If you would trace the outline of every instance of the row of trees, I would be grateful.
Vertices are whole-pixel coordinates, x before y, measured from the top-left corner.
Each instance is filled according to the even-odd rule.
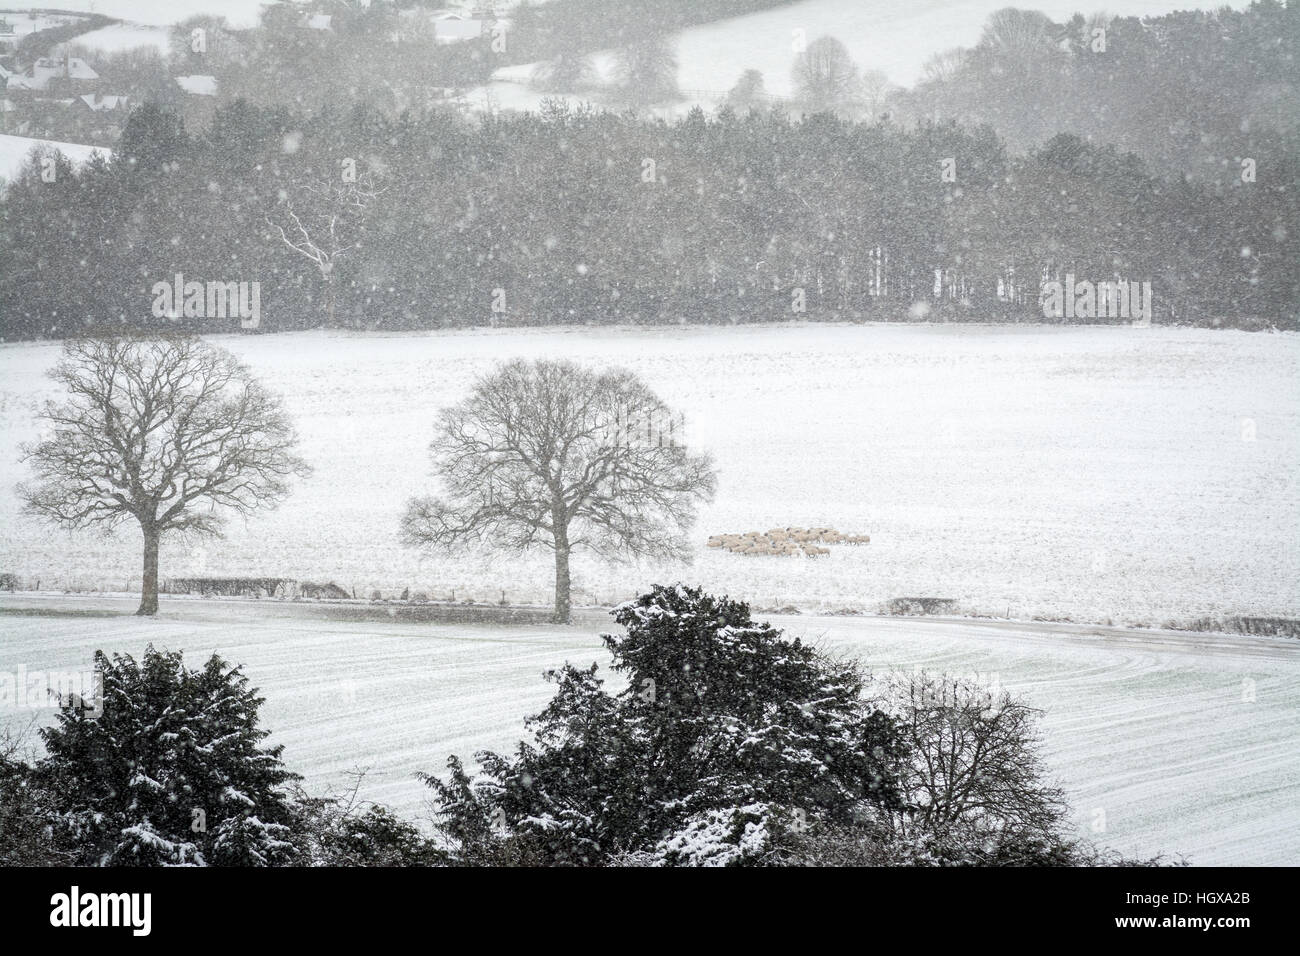
[[[1151,281],[1158,321],[1214,323],[1252,317],[1287,327],[1296,321],[1300,169],[1281,160],[1216,186],[1154,177],[1133,157],[1060,135],[1028,157],[1011,157],[989,127],[866,125],[819,115],[797,123],[775,113],[693,115],[672,124],[556,106],[536,115],[489,117],[474,125],[441,110],[392,120],[364,110],[306,118],[240,103],[220,112],[207,132],[191,137],[168,111],[145,106],[133,113],[114,162],[32,164],[9,188],[0,209],[0,332],[6,339],[75,334],[99,324],[173,323],[149,318],[152,284],[180,273],[195,280],[260,282],[264,331],[334,324],[358,328],[432,328],[454,325],[946,317],[971,320],[1042,319],[1038,291],[1043,278]]]
[[[45,754],[34,758],[13,744],[0,748],[0,864],[293,866],[298,865],[655,865],[1107,865],[1135,863],[1076,838],[1063,792],[1046,777],[1034,711],[1020,699],[966,681],[922,673],[874,681],[856,661],[833,659],[751,617],[747,605],[679,585],[654,588],[614,612],[625,632],[602,636],[625,690],[611,694],[591,668],[568,666],[549,675],[558,687],[548,707],[529,721],[531,738],[510,755],[479,753],[483,774],[475,779],[452,757],[446,779],[422,774],[435,799],[437,838],[352,793],[324,799],[307,795],[258,720],[262,701],[242,671],[216,656],[190,671],[179,654],[148,650],[142,659],[96,653],[102,698],[92,702],[74,694],[64,701],[54,726],[40,731]]]
[[[475,545],[518,551],[548,550],[555,561],[555,617],[566,624],[570,616],[570,553],[583,548],[614,560],[641,556],[690,560],[686,534],[694,523],[696,506],[714,495],[716,479],[709,456],[689,453],[682,440],[681,419],[636,376],[621,370],[595,372],[568,362],[518,360],[481,379],[467,399],[440,415],[432,448],[441,494],[411,501],[401,525],[406,543],[446,550]],[[164,535],[218,535],[225,517],[277,506],[288,494],[292,478],[309,476],[310,467],[295,453],[296,435],[281,402],[227,351],[192,337],[101,336],[66,341],[62,361],[49,373],[66,394],[44,405],[45,436],[23,448],[35,479],[17,489],[29,513],[68,529],[111,528],[134,520],[143,536],[142,615],[157,614],[160,546]]]

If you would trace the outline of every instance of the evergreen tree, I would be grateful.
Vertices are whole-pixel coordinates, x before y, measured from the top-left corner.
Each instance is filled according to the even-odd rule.
[[[766,96],[764,80],[762,73],[755,69],[749,69],[744,71],[736,83],[729,92],[727,98],[727,105],[736,111],[742,113],[762,106]]]
[[[595,669],[567,666],[552,675],[558,690],[548,706],[528,722],[533,741],[520,743],[514,756],[479,753],[484,776],[471,779],[453,757],[449,781],[426,776],[440,806],[442,831],[465,863],[527,862],[597,865],[632,853],[666,865],[769,862],[792,836],[819,821],[853,822],[866,808],[894,805],[895,767],[901,755],[891,721],[863,699],[865,676],[851,663],[828,659],[809,646],[751,618],[748,605],[680,586],[656,587],[613,612],[626,634],[602,636],[626,689],[607,692]]]
[[[55,725],[40,732],[47,754],[36,766],[36,777],[56,796],[55,817],[61,830],[71,835],[79,848],[81,865],[272,865],[285,863],[295,854],[291,838],[292,810],[285,787],[298,777],[282,765],[282,746],[262,746],[270,731],[260,728],[258,711],[263,702],[240,669],[214,655],[199,669],[185,668],[180,652],[156,651],[151,645],[139,662],[130,655],[95,653],[95,667],[102,685],[102,699],[93,710],[77,697],[62,706]]]

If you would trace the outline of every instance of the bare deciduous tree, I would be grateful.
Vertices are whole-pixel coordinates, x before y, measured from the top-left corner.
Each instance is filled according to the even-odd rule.
[[[866,118],[870,120],[879,120],[883,114],[889,96],[893,89],[886,74],[877,70],[865,70],[861,76],[859,86],[859,101]]]
[[[468,399],[442,413],[431,448],[444,496],[411,500],[402,523],[407,543],[445,549],[484,541],[519,551],[537,547],[553,550],[555,558],[555,618],[566,623],[570,615],[570,553],[582,547],[608,557],[690,558],[684,534],[694,522],[696,503],[711,500],[717,483],[709,456],[689,454],[680,441],[681,427],[667,408],[634,374],[619,370],[597,373],[568,362],[515,360],[479,381]]]
[[[137,614],[151,615],[157,612],[159,542],[165,532],[176,531],[207,535],[220,533],[219,506],[243,513],[277,504],[288,493],[290,476],[308,474],[307,465],[292,453],[296,435],[277,397],[267,391],[231,353],[192,337],[153,338],[106,336],[66,341],[61,362],[49,373],[68,393],[67,400],[47,403],[41,418],[52,430],[43,440],[23,446],[25,460],[31,463],[37,481],[17,488],[29,512],[68,528],[114,527],[131,517],[139,523],[144,539],[142,598]]]
[[[1038,712],[1004,692],[999,693],[960,678],[918,672],[892,680],[890,695],[900,731],[912,755],[899,776],[908,811],[897,816],[896,825],[905,834],[911,827],[936,834],[978,831],[997,841],[1004,836],[1053,833],[1068,812],[1063,792],[1047,783],[1045,767],[1039,754]]]
[[[851,112],[857,108],[860,91],[857,68],[843,43],[833,37],[823,36],[812,42],[795,60],[792,76],[796,98],[810,113],[829,112]]]
[[[928,83],[939,84],[951,82],[959,75],[967,60],[968,52],[963,48],[958,47],[945,50],[935,54],[928,58],[923,67],[923,80]]]
[[[1056,52],[1053,43],[1054,24],[1043,12],[1007,7],[992,13],[986,22],[978,46],[996,56],[1005,69],[1026,70],[1035,62],[1048,58]]]
[[[374,170],[358,171],[351,160],[344,160],[342,171],[322,174],[303,173],[284,191],[274,214],[265,215],[265,220],[286,246],[315,265],[325,286],[328,325],[334,325],[337,296],[335,269],[339,259],[359,246],[358,228],[368,205],[383,192]]]

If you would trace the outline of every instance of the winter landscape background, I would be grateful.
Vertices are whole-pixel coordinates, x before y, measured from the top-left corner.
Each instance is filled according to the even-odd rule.
[[[1184,855],[1194,865],[1300,865],[1300,486],[1300,3],[1257,0],[1190,12],[1167,0],[1116,0],[1103,15],[1071,0],[1039,0],[1029,12],[988,0],[541,0],[537,2],[70,0],[37,12],[0,0],[0,862],[191,862],[186,817],[158,823],[190,782],[153,731],[121,787],[21,751],[69,714],[4,697],[18,674],[85,671],[96,651],[184,650],[189,668],[218,652],[259,688],[261,723],[310,796],[358,792],[439,840],[492,805],[433,806],[424,772],[449,778],[447,758],[510,749],[529,732],[523,720],[563,697],[556,669],[597,665],[631,719],[573,749],[598,769],[682,735],[718,757],[708,784],[682,795],[696,749],[654,785],[656,819],[636,803],[643,776],[534,779],[511,767],[529,795],[491,828],[501,846],[407,847],[398,862],[641,863],[677,840],[707,859],[788,860],[788,812],[822,809],[823,771],[841,742],[888,740],[871,713],[816,709],[851,684],[828,663],[852,657],[877,677],[955,674],[1039,709],[1046,768],[1069,804],[1065,830],[995,807],[930,832],[908,830],[936,805],[888,805],[874,747],[829,774],[899,836],[892,862],[1097,864],[1072,836],[1146,862]],[[563,622],[552,552],[511,550],[499,534],[462,551],[410,540],[412,502],[439,489],[438,422],[514,359],[631,372],[683,426],[668,439],[711,463],[683,556],[613,561],[579,548],[572,556],[573,622]],[[162,534],[158,614],[140,606],[142,529],[66,531],[32,503],[33,447],[53,433],[46,405],[66,397],[49,373],[84,333],[180,334],[228,351],[279,402],[303,463],[275,509],[229,515],[221,535]],[[690,713],[654,709],[612,664],[610,609],[676,581],[643,606],[640,652],[725,647],[787,663],[799,654],[722,616],[679,614],[685,585],[748,603],[755,615],[827,654],[790,681],[815,699],[741,700],[736,713]],[[1040,297],[1065,279],[1152,285],[1153,315],[1048,314]],[[258,285],[258,318],[157,308],[153,287],[176,278]],[[870,537],[779,556],[710,547],[710,537],[794,526]],[[298,863],[337,863],[319,806],[295,819]],[[283,810],[217,787],[225,824],[262,828]],[[821,862],[834,859],[850,802],[828,800]],[[609,700],[574,692],[576,724],[596,727]],[[737,819],[776,841],[745,858]],[[138,492],[110,466],[107,496]],[[255,578],[317,585],[274,593]],[[958,735],[966,715],[934,708]],[[184,731],[220,735],[205,714]]]

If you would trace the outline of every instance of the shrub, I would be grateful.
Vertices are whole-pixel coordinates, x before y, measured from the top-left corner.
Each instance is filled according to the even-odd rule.
[[[456,864],[468,865],[730,866],[737,865],[1081,866],[1156,865],[1164,859],[1130,860],[1073,837],[1063,791],[1049,781],[1041,755],[1037,712],[1018,699],[965,680],[921,673],[870,684],[857,664],[833,659],[750,618],[748,606],[689,587],[658,587],[613,611],[627,634],[602,637],[628,687],[614,695],[605,690],[596,665],[551,672],[558,689],[546,708],[526,722],[532,740],[520,742],[512,756],[480,751],[481,776],[471,777],[453,756],[448,780],[424,776],[435,795],[438,825]]]
[[[52,796],[36,777],[31,766],[23,760],[25,736],[6,729],[0,732],[0,866],[49,866],[70,864],[74,858],[73,848],[55,832],[51,824]]]
[[[258,726],[259,699],[239,667],[231,667],[214,654],[200,670],[186,669],[180,653],[155,651],[151,645],[140,662],[128,655],[95,653],[95,663],[103,681],[102,713],[83,712],[77,698],[63,705],[55,726],[41,731],[47,755],[36,764],[36,779],[53,795],[52,818],[57,829],[75,842],[80,865],[274,865],[290,861],[294,853],[289,825],[293,816],[284,786],[298,778],[283,767],[280,747],[262,748],[259,743],[270,733]]]
[[[397,817],[388,808],[375,804],[363,804],[357,797],[364,774],[358,772],[354,787],[343,797],[312,798],[298,790],[296,830],[301,851],[299,863],[315,866],[421,866],[445,864],[448,857],[412,824]]]
[[[602,637],[628,687],[615,695],[606,691],[595,667],[567,666],[551,675],[558,688],[548,707],[527,722],[533,742],[521,742],[513,756],[481,752],[482,778],[471,779],[454,757],[448,782],[425,775],[439,809],[439,824],[459,863],[598,865],[636,853],[661,864],[728,864],[772,862],[788,839],[817,820],[850,821],[865,806],[886,808],[897,802],[894,773],[902,752],[891,720],[862,697],[866,678],[853,663],[834,660],[750,617],[748,605],[708,595],[693,587],[658,587],[612,612],[627,633]]]

